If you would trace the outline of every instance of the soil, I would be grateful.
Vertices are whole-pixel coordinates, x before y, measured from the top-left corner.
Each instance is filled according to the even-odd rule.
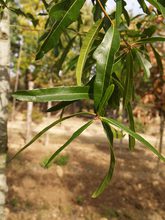
[[[98,121],[97,121],[90,127],[83,134],[67,147],[62,154],[65,162],[55,163],[48,169],[44,169],[41,165],[42,161],[47,159],[56,149],[64,143],[77,128],[87,121],[88,119],[76,118],[66,121],[49,131],[49,145],[45,147],[44,142],[45,138],[44,136],[23,152],[12,162],[7,167],[7,178],[9,189],[7,200],[7,206],[8,220],[165,220],[165,168],[164,164],[160,162],[158,168],[158,159],[148,150],[138,143],[134,152],[128,151],[127,137],[122,141],[116,140],[114,145],[116,157],[116,166],[114,175],[112,180],[108,187],[100,197],[96,199],[91,198],[92,193],[97,187],[108,170],[109,158],[108,144],[103,131]],[[25,123],[20,116],[13,122],[9,122],[9,157],[13,156],[24,143],[25,129]],[[154,121],[154,126],[150,124],[146,138],[155,145],[157,142],[159,128]],[[33,130],[34,134],[50,123],[46,119],[40,124],[33,124]],[[50,118],[51,123],[55,118]]]

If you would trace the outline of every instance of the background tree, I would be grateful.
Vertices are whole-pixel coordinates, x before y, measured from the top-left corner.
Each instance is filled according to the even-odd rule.
[[[3,153],[7,151],[7,128],[8,108],[8,97],[10,88],[9,83],[8,67],[10,60],[10,44],[9,25],[9,14],[7,9],[6,9],[1,13],[0,28],[0,153]]]

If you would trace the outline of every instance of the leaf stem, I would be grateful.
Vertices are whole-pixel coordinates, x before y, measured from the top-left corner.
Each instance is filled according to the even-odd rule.
[[[107,13],[102,4],[100,0],[97,0],[97,1],[100,6],[100,9],[101,7],[103,14],[104,12],[105,17],[107,17],[111,24],[114,25],[113,22]]]

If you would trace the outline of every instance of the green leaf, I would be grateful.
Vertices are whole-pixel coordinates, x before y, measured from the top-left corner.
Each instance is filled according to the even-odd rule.
[[[151,45],[151,47],[154,53],[157,63],[157,65],[159,69],[161,75],[163,75],[164,71],[163,65],[162,61],[161,56],[155,48]]]
[[[126,22],[129,27],[130,24],[130,18],[129,14],[125,8],[123,8],[123,14],[125,18]]]
[[[80,10],[82,7],[85,1],[86,0],[74,0],[70,7],[69,8],[66,12],[63,17],[59,22],[55,22],[52,28],[44,42],[40,48],[36,56],[36,59],[39,59],[43,57],[45,53],[46,53],[57,45],[62,32],[67,27],[72,23],[77,20],[78,16],[79,16]]]
[[[150,75],[150,70],[152,66],[150,62],[147,60],[143,54],[140,54],[142,53],[137,50],[134,50],[136,54],[137,60],[138,60],[141,67],[143,68],[144,72],[144,79],[147,80],[149,79]]]
[[[121,17],[123,9],[123,1],[121,0],[116,0],[116,11],[115,15],[116,19],[115,17],[116,21],[116,26],[119,27],[121,21]]]
[[[165,37],[152,37],[143,39],[137,41],[136,43],[141,44],[152,43],[161,41],[164,42],[165,41]]]
[[[165,17],[165,5],[164,0],[163,1],[157,0],[146,0],[151,4],[156,8],[157,8],[159,12],[161,12],[164,17]]]
[[[134,118],[133,117],[132,108],[131,103],[128,103],[127,108],[126,107],[129,119],[129,122],[130,126],[129,126],[131,130],[135,132]],[[129,148],[130,150],[134,150],[135,144],[135,138],[129,135]]]
[[[56,3],[50,8],[49,15],[49,16],[57,21],[58,21],[65,15],[66,11],[70,8],[74,1],[75,0],[64,0],[58,3]]]
[[[132,100],[133,92],[133,57],[131,52],[127,54],[126,61],[126,78],[124,94],[124,107],[127,106],[128,102],[130,102]]]
[[[22,91],[18,91],[14,93],[13,92],[13,97],[19,100],[33,102],[39,102],[58,101],[69,101],[85,99],[88,99],[93,95],[89,93],[90,91],[90,87],[88,86],[81,87],[79,86],[75,86],[73,87],[57,87],[45,89],[38,89]]]
[[[113,149],[113,131],[112,133],[110,126],[106,123],[108,122],[102,122],[104,129],[105,132],[107,136],[109,143],[110,159],[110,164],[109,169],[107,174],[104,178],[102,182],[94,193],[93,192],[92,198],[97,198],[105,189],[108,185],[113,175],[115,164],[115,157]]]
[[[138,0],[139,3],[144,13],[149,14],[150,14],[150,12],[144,0]]]
[[[90,121],[86,123],[86,124],[81,127],[75,132],[73,134],[65,143],[65,144],[60,147],[48,160],[44,166],[46,167],[44,168],[48,168],[49,166],[60,152],[63,150],[76,138],[85,130],[93,123],[93,120],[90,120]]]
[[[113,137],[116,139],[121,139],[126,135],[122,133],[124,132],[122,131],[117,129],[112,126],[110,126],[111,128],[112,134],[113,132]]]
[[[99,46],[94,53],[94,58],[96,61],[96,77],[94,87],[94,100],[95,108],[97,111],[97,109],[105,91],[109,85],[111,81],[111,77],[112,71],[115,55],[118,50],[120,46],[120,36],[119,32],[116,27],[113,26],[112,25],[106,33],[104,38],[102,42]]]
[[[62,54],[57,64],[54,65],[57,65],[57,71],[58,73],[61,69],[62,71],[62,66],[71,48],[72,47],[76,37],[73,37],[69,42],[65,49],[64,49]]]
[[[81,49],[80,54],[77,65],[76,70],[77,84],[80,85],[81,85],[81,80],[82,76],[85,63],[87,59],[89,53],[92,47],[93,43],[97,36],[102,26],[102,19],[98,20],[100,21],[97,21],[89,31],[86,36],[82,45]]]
[[[93,115],[93,114],[86,112],[80,112],[78,113],[77,113],[61,118],[50,124],[50,125],[46,127],[31,139],[31,141],[30,141],[22,148],[10,159],[7,161],[9,162],[19,155],[19,154],[27,148],[39,138],[46,132],[53,127],[58,124],[62,122],[63,121],[76,116],[83,115]]]
[[[115,84],[111,84],[110,87],[109,85],[104,95],[102,100],[101,101],[99,105],[99,107],[98,111],[99,115],[103,115],[102,116],[105,114],[105,110],[108,103],[108,99],[109,100],[111,96],[114,91],[115,86],[113,85]]]
[[[117,127],[121,129],[130,135],[144,145],[145,145],[145,147],[152,151],[154,154],[158,156],[161,160],[165,162],[165,157],[158,152],[152,145],[141,136],[130,129],[124,125],[119,122],[115,120],[110,118],[100,117],[100,119],[104,122],[108,123]]]
[[[47,112],[55,112],[60,110],[64,108],[65,108],[65,107],[70,105],[76,101],[78,100],[73,100],[75,101],[63,101],[54,106],[50,107],[52,108],[47,109],[46,113]]]

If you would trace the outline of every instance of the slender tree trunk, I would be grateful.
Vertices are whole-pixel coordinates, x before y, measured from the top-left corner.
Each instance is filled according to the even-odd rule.
[[[32,127],[31,129],[32,123],[32,116],[33,106],[33,102],[28,102],[27,105],[27,114],[26,129],[26,142],[30,140],[32,136]],[[33,81],[29,81],[28,84],[29,90],[32,90],[34,87],[34,83]]]
[[[17,66],[16,75],[14,88],[14,92],[16,92],[18,88],[19,78],[20,66],[21,62],[22,52],[23,42],[21,42],[20,47],[18,59]],[[14,120],[15,116],[16,101],[15,97],[14,99],[13,97],[13,101],[12,116],[12,122]]]
[[[9,15],[8,10],[5,10],[4,13],[2,20],[0,20],[0,153],[8,151],[7,150],[7,129],[8,109],[8,96],[10,88],[9,80],[9,76],[8,67],[10,59],[10,41],[9,22]]]
[[[162,153],[163,143],[163,138],[165,123],[165,116],[164,112],[161,112],[160,115],[160,133],[159,148],[159,152]]]
[[[45,146],[47,147],[49,144],[49,134],[47,131],[45,138]],[[52,76],[49,81],[49,84],[50,88],[54,86],[53,85]],[[48,122],[51,116],[51,112],[48,112],[46,117],[47,117]],[[52,102],[48,102],[47,109],[48,107],[48,109],[52,107]]]

